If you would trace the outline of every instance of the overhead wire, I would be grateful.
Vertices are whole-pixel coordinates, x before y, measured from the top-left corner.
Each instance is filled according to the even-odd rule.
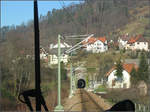
[[[74,20],[73,14],[72,16],[67,9],[65,7],[65,2],[63,0],[61,1],[59,0],[60,5],[61,5],[68,15],[71,19],[73,21],[71,22],[72,26],[74,26],[76,29],[76,33],[78,33],[77,30],[78,30],[77,26],[81,25],[75,21]],[[62,2],[62,3],[61,4],[61,2]],[[74,23],[74,24],[73,25],[73,23]],[[80,37],[80,36],[79,35],[79,37]],[[72,42],[72,41],[71,40],[71,42]],[[73,46],[73,43],[72,44]]]

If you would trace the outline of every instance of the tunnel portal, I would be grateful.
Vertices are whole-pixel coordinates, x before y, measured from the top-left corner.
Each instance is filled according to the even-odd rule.
[[[77,85],[78,88],[85,88],[86,84],[85,80],[83,79],[79,79]]]

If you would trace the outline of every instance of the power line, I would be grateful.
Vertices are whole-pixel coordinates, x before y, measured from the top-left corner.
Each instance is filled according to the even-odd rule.
[[[86,38],[72,47],[65,52],[68,53],[69,53],[75,50],[81,48],[79,47],[83,47],[79,45],[83,43],[81,42],[88,41],[88,39],[92,37],[93,36],[95,35],[93,34],[92,34],[90,35]]]

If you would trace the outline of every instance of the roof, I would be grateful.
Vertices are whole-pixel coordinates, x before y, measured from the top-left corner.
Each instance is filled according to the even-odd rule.
[[[129,45],[130,44],[137,42],[146,42],[147,40],[141,35],[139,35],[135,37],[131,37],[128,41]]]
[[[97,39],[93,37],[89,38],[87,42],[89,43],[93,43],[97,41]]]
[[[70,42],[67,43],[67,42],[62,39],[61,39],[60,43],[62,47],[63,46],[67,48],[68,47],[72,47],[72,45],[71,44],[67,44]],[[58,41],[56,39],[54,42],[49,45],[52,45],[54,48],[54,46],[58,46]]]
[[[123,69],[125,70],[130,74],[133,68],[135,68],[137,71],[138,67],[136,64],[132,63],[127,63],[129,64],[123,64]],[[116,66],[113,66],[106,74],[106,76],[109,76],[111,72],[113,72],[116,68]]]
[[[99,40],[103,42],[104,44],[106,40],[106,37],[100,37],[96,40]]]
[[[92,37],[90,38],[86,41],[82,42],[82,44],[88,44],[86,43],[91,44],[92,44],[96,42],[98,40],[99,40],[104,43],[105,43],[106,39],[105,35],[104,37],[97,37],[99,38]]]

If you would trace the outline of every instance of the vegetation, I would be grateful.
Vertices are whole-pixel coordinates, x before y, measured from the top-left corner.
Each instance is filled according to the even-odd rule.
[[[128,99],[136,103],[143,104],[148,106],[150,103],[149,99],[150,97],[149,95],[144,96],[140,96],[140,95],[137,89],[133,88],[129,88],[131,89],[113,89],[115,90],[111,89],[113,90],[109,90],[108,89],[107,94],[101,94],[102,97],[106,99],[110,102],[113,103],[113,104],[123,100]]]
[[[145,80],[143,81],[148,82],[149,80],[149,75],[148,71],[149,73],[148,69],[148,65],[146,56],[144,52],[142,52],[140,58],[140,62],[139,67],[137,73],[139,77],[138,80]]]
[[[106,85],[102,85],[98,86],[98,88],[94,91],[97,92],[106,92],[107,90],[105,86]]]
[[[123,73],[123,68],[121,60],[121,58],[117,61],[116,66],[116,71],[115,75],[116,75],[118,79],[117,78],[118,82],[120,80],[122,80],[123,75],[122,71]]]
[[[87,75],[86,78],[86,87],[89,88],[89,75]]]
[[[34,79],[34,61],[32,57],[26,57],[26,54],[16,57],[13,51],[12,53],[12,61],[9,57],[9,55],[5,55],[5,57],[1,58],[0,63],[0,69],[2,81],[0,87],[1,94],[2,96],[0,104],[1,105],[3,110],[16,110],[19,105],[18,102],[17,98],[19,93],[25,90],[36,88],[34,86],[35,77]],[[51,94],[51,97],[55,97],[53,98],[55,99],[52,103],[51,100],[49,100],[45,101],[49,104],[51,110],[56,105],[57,101],[56,96],[57,96],[56,92],[57,94],[57,69],[53,68],[46,68],[44,63],[41,60],[41,89],[45,99]],[[67,97],[68,93],[68,88],[69,88],[66,84],[70,85],[69,84],[69,82],[66,77],[66,69],[64,69],[64,65],[62,64],[61,63],[62,69],[62,80],[66,81],[62,83],[63,97]],[[7,103],[7,107],[5,104],[2,103]],[[15,44],[12,46],[15,47]],[[6,101],[7,102],[2,102],[2,101]],[[14,108],[11,106],[14,105]],[[6,52],[5,50],[4,54]],[[33,101],[32,104],[34,104]],[[64,86],[65,84],[65,88]]]
[[[130,74],[131,76],[131,83],[133,87],[136,83],[137,85],[138,79],[137,72],[135,68],[132,68],[132,70]]]

